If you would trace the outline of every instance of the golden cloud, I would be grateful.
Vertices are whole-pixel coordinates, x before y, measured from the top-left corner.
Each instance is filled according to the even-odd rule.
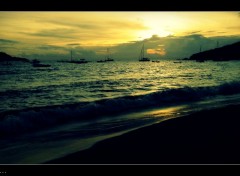
[[[158,48],[156,49],[147,49],[147,53],[150,54],[155,54],[163,56],[167,54],[166,53],[165,48]]]

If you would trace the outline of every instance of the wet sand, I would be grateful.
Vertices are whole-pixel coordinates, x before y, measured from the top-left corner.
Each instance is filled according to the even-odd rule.
[[[58,159],[52,160],[44,164],[127,164],[240,164],[240,105],[232,105],[226,107],[210,110],[206,110],[189,115],[173,119],[170,119],[157,124],[135,130],[117,137],[115,137],[99,142],[92,147],[86,150],[77,152]]]

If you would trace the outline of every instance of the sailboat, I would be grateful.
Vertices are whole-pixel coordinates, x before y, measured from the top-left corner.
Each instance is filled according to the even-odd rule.
[[[150,59],[146,57],[144,57],[144,44],[143,44],[140,54],[139,61],[142,62],[150,61]]]
[[[109,49],[107,47],[107,59],[104,61],[113,61],[115,60],[109,57]]]
[[[114,59],[110,58],[109,53],[109,49],[107,47],[107,55],[105,60],[99,60],[96,62],[102,63],[100,62],[105,62],[114,61]]]
[[[51,67],[51,65],[47,64],[41,64],[39,60],[35,59],[32,61],[32,66],[35,67]]]
[[[72,51],[71,49],[71,56],[70,61],[58,61],[60,62],[69,63],[82,64],[90,62],[84,59],[80,59],[79,61],[73,60],[72,54],[73,56]]]

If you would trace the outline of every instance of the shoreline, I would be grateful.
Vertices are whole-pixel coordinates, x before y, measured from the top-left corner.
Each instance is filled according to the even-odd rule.
[[[70,154],[66,156],[43,163],[44,164],[236,164],[240,163],[240,154],[238,141],[240,137],[240,118],[238,118],[240,111],[240,105],[230,105],[225,107],[208,110],[205,110],[188,115],[168,120],[132,131],[119,136],[100,141],[88,149]]]

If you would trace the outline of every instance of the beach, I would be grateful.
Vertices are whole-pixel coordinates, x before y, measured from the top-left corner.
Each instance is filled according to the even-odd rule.
[[[239,164],[240,162],[239,140],[240,136],[240,130],[239,126],[240,122],[239,116],[240,112],[240,105],[238,104],[209,110],[205,110],[188,115],[168,120],[132,131],[119,136],[107,139],[97,143],[95,145],[88,149],[81,151],[56,159],[49,161],[43,164]]]

